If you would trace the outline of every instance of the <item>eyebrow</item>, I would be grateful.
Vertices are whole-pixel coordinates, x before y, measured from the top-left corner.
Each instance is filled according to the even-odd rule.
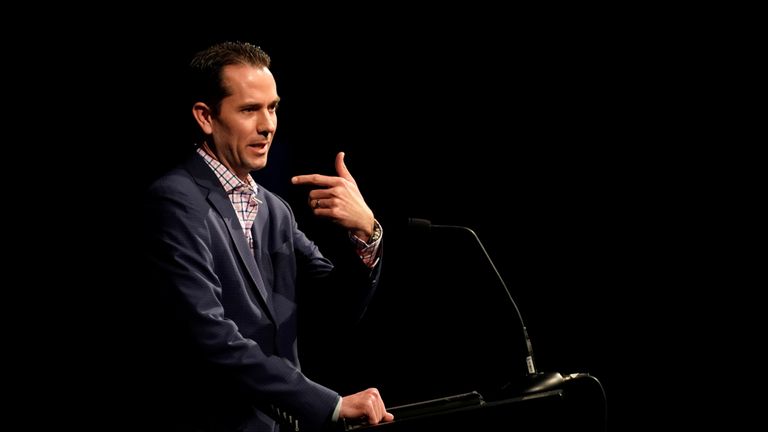
[[[265,105],[258,103],[254,102],[252,103],[246,103],[242,104],[241,108],[259,108]],[[279,96],[265,106],[273,106],[278,105],[281,100],[282,99]]]

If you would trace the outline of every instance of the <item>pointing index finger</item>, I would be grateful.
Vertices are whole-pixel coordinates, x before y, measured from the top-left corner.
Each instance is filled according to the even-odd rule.
[[[291,179],[292,183],[296,185],[309,184],[318,186],[327,187],[334,186],[338,178],[334,177],[316,174],[311,174],[309,175],[303,175],[295,176]]]

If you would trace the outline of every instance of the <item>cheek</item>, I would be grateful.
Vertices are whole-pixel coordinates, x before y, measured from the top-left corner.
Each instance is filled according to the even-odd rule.
[[[252,123],[241,122],[234,126],[230,131],[234,138],[238,140],[243,140],[247,141],[253,136],[254,130],[257,130]]]

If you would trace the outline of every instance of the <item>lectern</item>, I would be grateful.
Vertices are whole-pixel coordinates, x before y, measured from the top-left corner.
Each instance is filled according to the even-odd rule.
[[[557,430],[604,431],[606,426],[603,402],[592,387],[569,383],[560,388],[529,394],[488,399],[475,392],[426,401],[395,407],[389,409],[395,416],[395,421],[372,426],[364,423],[349,422],[342,424],[343,430],[364,432],[425,431],[496,431],[503,430],[526,431],[553,431]]]

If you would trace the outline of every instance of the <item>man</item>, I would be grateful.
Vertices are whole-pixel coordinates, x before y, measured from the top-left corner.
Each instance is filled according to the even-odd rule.
[[[301,374],[296,346],[297,276],[305,277],[315,283],[307,289],[327,289],[354,305],[361,316],[374,290],[380,273],[381,229],[344,163],[343,152],[336,157],[337,176],[302,175],[292,178],[292,184],[313,186],[308,199],[314,215],[326,218],[347,229],[352,259],[345,268],[334,266],[298,228],[289,204],[254,182],[249,172],[265,167],[276,129],[279,98],[268,55],[252,44],[225,42],[198,53],[191,62],[194,119],[202,132],[200,144],[191,158],[150,186],[147,210],[149,254],[153,270],[173,307],[175,322],[184,333],[169,333],[165,339],[174,354],[158,361],[175,360],[175,397],[167,402],[175,427],[196,430],[276,431],[282,423],[284,430],[319,430],[331,428],[341,419],[365,417],[370,424],[392,420],[376,388],[343,397]],[[343,336],[333,334],[328,337],[335,342]]]

